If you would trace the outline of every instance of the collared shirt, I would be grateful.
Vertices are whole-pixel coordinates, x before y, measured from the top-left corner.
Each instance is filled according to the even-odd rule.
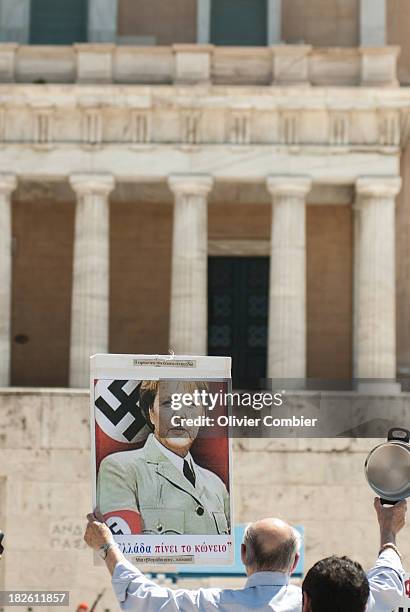
[[[122,610],[140,612],[179,612],[213,612],[217,609],[223,612],[243,612],[256,609],[260,612],[302,612],[302,595],[300,587],[290,584],[288,575],[278,572],[257,572],[250,576],[242,589],[203,588],[196,590],[172,589],[158,585],[143,574],[128,561],[117,563],[112,578],[113,588]],[[398,606],[404,593],[404,572],[400,559],[392,549],[386,549],[379,557],[375,565],[368,574],[370,590],[367,612],[389,612]]]
[[[191,454],[188,452],[186,456],[183,458],[172,451],[166,447],[153,435],[153,439],[158,448],[164,456],[168,458],[179,471],[183,474],[184,459],[185,461],[186,459],[195,475],[194,467],[194,463]]]
[[[196,590],[179,589],[175,590],[160,586],[147,578],[129,562],[119,562],[115,568],[112,579],[112,584],[122,610],[144,612],[170,611],[193,612],[213,612],[217,609],[226,612],[243,612],[256,608],[261,612],[301,612],[301,588],[289,584],[289,577],[283,573],[277,572],[258,572],[249,576],[243,589],[236,589],[203,588]]]

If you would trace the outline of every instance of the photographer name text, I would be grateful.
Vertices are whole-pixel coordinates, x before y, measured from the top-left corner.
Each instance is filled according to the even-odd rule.
[[[294,416],[283,418],[278,418],[271,415],[266,415],[263,417],[255,417],[228,415],[221,415],[216,418],[208,416],[202,415],[195,417],[186,417],[175,413],[171,418],[172,427],[213,427],[217,426],[222,427],[259,427],[261,426],[283,428],[288,427],[294,428],[303,427],[317,427],[318,418],[306,418],[302,415],[298,417]]]

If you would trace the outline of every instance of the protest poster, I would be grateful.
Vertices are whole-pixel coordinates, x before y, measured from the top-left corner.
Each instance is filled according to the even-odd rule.
[[[230,389],[231,359],[226,357],[125,355],[100,354],[90,358],[90,402],[92,443],[93,503],[103,515],[123,553],[134,563],[158,564],[162,563],[231,564],[234,550],[231,528],[232,504],[230,493],[232,489],[231,454],[228,426],[215,425],[217,416],[229,415],[229,402],[225,401]]]

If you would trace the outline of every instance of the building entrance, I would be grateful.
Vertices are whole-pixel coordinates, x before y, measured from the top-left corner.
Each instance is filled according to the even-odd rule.
[[[233,386],[237,389],[255,389],[259,387],[261,379],[266,378],[267,346],[268,292],[269,282],[269,257],[209,257],[208,276],[208,355],[232,356],[233,362]]]
[[[267,0],[213,0],[211,7],[211,43],[218,45],[249,46],[265,46],[267,43]]]
[[[31,0],[30,29],[30,44],[37,44],[70,45],[74,43],[87,42],[87,18],[88,4],[87,0]]]

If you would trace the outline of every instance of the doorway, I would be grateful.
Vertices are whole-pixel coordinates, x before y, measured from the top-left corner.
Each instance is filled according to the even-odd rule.
[[[210,43],[217,45],[244,46],[265,46],[267,43],[267,0],[213,0],[211,8],[211,22]]]
[[[87,26],[88,0],[31,0],[30,29],[30,44],[49,45],[70,45],[74,43],[87,42]]]
[[[232,368],[233,388],[238,389],[256,389],[260,387],[260,381],[266,377],[268,318],[269,257],[209,257],[208,274],[208,355],[232,356]]]

